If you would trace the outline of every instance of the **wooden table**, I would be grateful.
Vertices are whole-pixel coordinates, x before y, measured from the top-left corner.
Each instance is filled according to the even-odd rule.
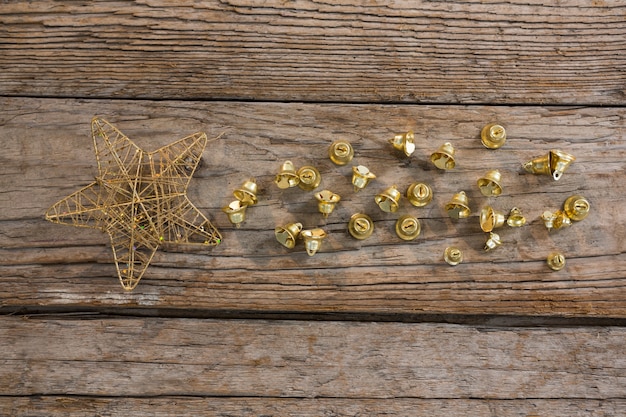
[[[16,1],[0,4],[0,288],[0,414],[14,416],[118,415],[311,416],[617,416],[626,415],[626,217],[624,213],[626,139],[626,7],[621,1],[504,2],[333,2],[155,1],[133,2]],[[153,150],[199,130],[211,139],[186,195],[224,235],[216,248],[190,251],[176,247],[158,251],[137,288],[129,293],[120,287],[106,233],[45,222],[44,213],[52,204],[93,181],[97,168],[89,129],[92,116],[107,118],[144,150]],[[322,185],[343,198],[327,219],[318,212],[313,192],[294,188],[280,190],[272,181],[285,160],[320,169]],[[497,229],[503,245],[487,252],[477,213],[487,204],[505,213],[517,205],[528,219],[525,227]],[[428,182],[435,192],[432,204],[416,209],[403,196],[397,213],[383,213],[373,197],[393,184],[403,192],[414,181]],[[296,221],[329,234],[318,254],[308,256],[301,242],[291,251],[275,241],[274,227]],[[559,210],[568,196],[582,194],[592,204],[588,218],[550,233],[539,216],[546,210]],[[577,158],[560,181],[523,172],[522,164],[553,149],[564,150]],[[220,209],[233,200],[232,191],[250,177],[257,180],[259,203],[249,208],[243,227],[235,228]],[[490,121],[505,125],[508,138],[502,149],[490,150],[481,145],[480,130]],[[355,240],[346,231],[351,214],[367,212],[376,223],[373,237]],[[457,167],[444,173],[430,164],[429,157],[444,141],[454,144]],[[418,217],[423,231],[416,240],[403,242],[394,232],[395,220],[406,214]],[[475,181],[491,168],[502,172],[503,195],[482,197]],[[329,145],[342,138],[356,149],[353,163],[338,167],[327,158]],[[470,197],[471,217],[452,220],[443,207],[461,189]],[[416,151],[410,158],[397,153],[387,141],[397,133],[415,131]],[[366,165],[378,178],[357,194],[351,183],[352,164]],[[443,261],[443,250],[450,245],[462,249],[465,261],[453,268]],[[566,267],[556,273],[547,267],[546,256],[555,250],[566,255]]]

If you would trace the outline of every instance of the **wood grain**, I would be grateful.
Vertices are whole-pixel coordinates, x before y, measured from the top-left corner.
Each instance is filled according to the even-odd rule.
[[[11,311],[24,306],[59,307],[95,307],[184,308],[229,311],[320,313],[340,312],[534,315],[592,317],[626,317],[624,280],[626,220],[614,214],[625,193],[624,109],[615,108],[555,107],[346,105],[23,99],[1,99],[0,132],[4,146],[0,167],[0,304]],[[46,223],[42,215],[49,206],[92,180],[96,170],[88,124],[96,113],[108,119],[148,151],[198,130],[206,131],[209,137],[224,136],[210,144],[189,189],[189,197],[223,231],[224,243],[211,251],[190,253],[179,247],[158,251],[141,284],[131,293],[125,293],[118,284],[107,237],[99,232]],[[322,171],[323,186],[344,196],[335,211],[324,221],[311,194],[297,188],[281,191],[271,182],[281,163],[289,158],[298,166],[312,164]],[[430,182],[435,192],[434,203],[420,210],[403,201],[398,214],[383,214],[374,203],[374,194],[395,183],[404,191],[415,180]],[[482,250],[486,237],[479,227],[477,212],[485,203],[505,212],[518,205],[529,219],[529,226],[499,229],[504,245],[489,253]],[[292,252],[276,243],[273,232],[275,226],[298,220],[308,227],[322,226],[331,234],[314,257],[307,256],[301,243]],[[365,164],[379,176],[367,189],[355,194],[350,183],[350,166],[336,167],[327,157],[328,144],[340,137],[352,141],[356,151],[355,163]],[[591,216],[565,230],[548,233],[538,216],[546,209],[556,210],[571,194],[583,194],[592,202]],[[520,164],[553,148],[564,149],[578,158],[560,181],[523,173]],[[252,176],[260,183],[259,204],[250,208],[242,229],[235,229],[219,209],[233,199],[231,191]],[[483,124],[496,120],[506,125],[509,138],[504,148],[492,152],[481,145],[478,134]],[[377,227],[373,237],[357,242],[345,231],[350,214],[361,211],[371,214]],[[449,172],[438,172],[427,159],[443,141],[451,141],[457,149],[458,168]],[[442,208],[454,193],[463,189],[469,194],[474,214],[468,220],[452,221]],[[475,179],[494,167],[503,172],[504,195],[490,199],[480,196]],[[400,241],[392,230],[396,219],[407,212],[421,219],[423,232],[415,242]],[[394,133],[415,129],[418,149],[410,159],[400,157],[387,142]],[[455,244],[465,251],[465,262],[453,268],[442,262],[443,249]],[[555,273],[546,268],[545,257],[556,249],[567,255],[567,268]]]
[[[123,98],[241,99],[250,100],[348,102],[584,104],[623,105],[625,100],[626,38],[626,8],[620,0],[566,0],[555,4],[538,1],[485,2],[479,1],[419,1],[363,2],[271,1],[258,2],[245,0],[176,2],[153,0],[138,2],[91,1],[87,2],[17,1],[0,4],[0,95]]]

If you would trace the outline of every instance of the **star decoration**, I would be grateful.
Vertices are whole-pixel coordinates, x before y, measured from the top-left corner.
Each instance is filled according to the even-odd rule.
[[[52,222],[99,229],[109,234],[119,279],[124,289],[131,290],[138,284],[158,247],[163,244],[218,245],[221,241],[221,234],[191,202],[186,194],[190,180],[200,161],[207,139],[205,133],[196,133],[150,153],[144,152],[114,126],[102,119],[94,118],[92,122],[92,134],[99,173],[94,182],[53,205],[46,213],[45,218]]]

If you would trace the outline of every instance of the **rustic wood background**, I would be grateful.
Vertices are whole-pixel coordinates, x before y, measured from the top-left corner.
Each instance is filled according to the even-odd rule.
[[[309,416],[621,416],[626,414],[626,220],[622,206],[626,192],[626,5],[619,1],[435,1],[345,2],[155,1],[18,1],[0,3],[0,306],[0,416],[120,415]],[[89,122],[96,115],[109,120],[145,150],[152,150],[199,130],[212,137],[187,195],[223,233],[224,242],[213,250],[189,252],[176,247],[158,251],[136,290],[126,293],[118,283],[107,236],[97,231],[47,223],[42,216],[49,206],[92,181],[97,173]],[[314,165],[322,172],[323,186],[343,196],[336,210],[326,220],[318,213],[312,192],[278,189],[271,180],[287,158],[298,166]],[[527,227],[499,229],[503,245],[486,253],[477,213],[486,203],[504,212],[518,205],[529,220]],[[399,213],[385,214],[375,206],[374,195],[394,183],[403,191],[417,180],[431,183],[436,197],[431,205],[417,209],[403,200]],[[274,240],[273,227],[293,220],[330,233],[319,253],[309,258],[301,244],[289,251]],[[591,216],[567,229],[548,233],[538,216],[546,209],[557,210],[571,194],[582,194],[591,201]],[[350,185],[351,166],[337,167],[327,158],[328,145],[341,137],[355,146],[355,163],[367,165],[379,177],[359,194]],[[578,157],[560,181],[524,173],[520,164],[557,147]],[[220,210],[233,199],[232,191],[251,176],[259,182],[259,204],[248,209],[246,222],[237,230]],[[351,239],[345,226],[354,212],[368,212],[377,223],[374,235],[364,242]],[[496,167],[503,173],[504,194],[496,198],[483,198],[476,186],[477,177]],[[441,173],[428,162],[429,155],[447,140],[457,148],[457,169]],[[505,125],[509,140],[496,152],[482,147],[479,130],[493,120]],[[396,218],[411,213],[421,220],[422,234],[413,242],[400,241],[393,232]],[[442,207],[461,189],[468,193],[473,214],[468,220],[452,221]],[[386,141],[395,134],[412,129],[417,135],[415,154],[402,158]],[[443,249],[452,244],[464,250],[465,262],[452,268],[443,261]],[[547,268],[544,258],[555,249],[567,255],[567,267],[556,273]]]

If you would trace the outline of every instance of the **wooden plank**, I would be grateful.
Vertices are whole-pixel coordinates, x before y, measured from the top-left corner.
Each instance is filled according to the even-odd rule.
[[[259,3],[247,0],[175,2],[158,0],[147,2],[74,2],[40,1],[36,3],[23,1],[5,2],[0,7],[0,95],[86,97],[116,97],[378,102],[588,104],[623,105],[625,96],[623,73],[626,68],[626,8],[621,0],[565,0],[556,5],[546,1],[474,2],[389,1],[382,5],[358,2],[324,3],[312,1],[283,2],[278,0]]]
[[[328,313],[333,312],[486,314],[626,317],[624,281],[626,218],[615,214],[626,192],[624,178],[625,142],[624,109],[618,108],[409,106],[282,104],[20,99],[1,99],[0,133],[4,147],[0,169],[0,299],[3,307],[14,310],[24,306],[62,307],[101,306],[184,308],[270,312]],[[201,129],[211,137],[224,136],[210,144],[189,189],[190,199],[213,220],[224,236],[224,242],[212,251],[190,252],[175,248],[158,252],[142,281],[133,293],[125,293],[118,284],[107,237],[98,231],[45,223],[42,215],[50,205],[93,180],[96,170],[88,124],[94,114],[104,115],[145,149],[153,149]],[[318,213],[312,193],[297,189],[279,190],[272,181],[281,163],[289,158],[298,166],[312,164],[322,171],[323,185],[344,197],[327,220]],[[505,212],[519,205],[529,219],[527,227],[498,229],[504,245],[488,253],[482,250],[487,236],[480,230],[477,213],[485,203]],[[374,203],[374,195],[394,183],[403,191],[416,179],[432,184],[435,202],[420,210],[403,201],[397,214],[382,213]],[[275,242],[273,228],[289,221],[301,221],[307,228],[321,226],[330,233],[319,253],[309,258],[300,242],[292,252]],[[363,191],[354,194],[350,180],[350,166],[337,167],[327,158],[328,145],[339,137],[351,140],[357,152],[354,162],[367,165],[379,177]],[[571,194],[584,194],[593,207],[589,217],[569,228],[549,233],[539,218],[544,209],[556,210]],[[521,163],[556,147],[576,155],[577,159],[561,180],[522,173]],[[220,209],[233,199],[231,192],[250,176],[258,179],[260,204],[248,209],[248,218],[240,230],[232,226]],[[478,132],[485,123],[495,120],[503,121],[510,137],[503,148],[492,152],[481,145]],[[377,229],[369,240],[355,241],[346,231],[349,217],[360,210],[371,214]],[[452,172],[438,172],[427,159],[444,140],[456,145],[458,166]],[[504,195],[489,199],[481,196],[475,180],[493,167],[503,172]],[[410,160],[397,155],[386,140],[399,130],[415,129],[418,148]],[[468,220],[450,220],[442,206],[461,188],[468,193],[473,214]],[[394,234],[395,219],[408,212],[421,219],[423,233],[413,242],[402,241]],[[456,244],[465,252],[465,262],[450,268],[441,258],[445,247]],[[567,255],[567,268],[556,273],[546,268],[546,256],[556,249]]]
[[[480,328],[443,324],[214,320],[148,318],[57,319],[5,317],[0,320],[0,345],[2,349],[0,391],[7,396],[60,396],[147,397],[176,396],[209,397],[388,399],[400,398],[509,400],[514,399],[601,401],[607,399],[624,399],[626,388],[623,342],[626,332],[623,327],[561,328]]]
[[[495,415],[501,417],[537,417],[545,415],[562,415],[570,417],[617,417],[626,410],[626,401],[621,399],[599,400],[547,400],[535,399],[513,400],[451,399],[426,400],[422,399],[339,399],[335,398],[301,399],[269,398],[191,398],[187,397],[143,398],[104,398],[49,396],[37,397],[3,397],[4,403],[0,402],[0,413],[17,417],[62,416],[91,417],[98,414],[111,415],[125,415],[158,417],[165,416],[212,416],[221,417],[234,415],[243,417],[280,416],[317,417],[321,415],[344,417],[383,415],[401,417],[429,416],[438,417],[458,417]]]

